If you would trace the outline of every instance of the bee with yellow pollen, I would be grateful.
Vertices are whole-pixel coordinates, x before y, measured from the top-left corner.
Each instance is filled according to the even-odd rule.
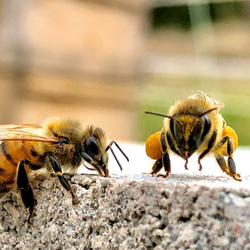
[[[237,181],[241,181],[240,176],[236,171],[236,167],[233,158],[233,154],[238,145],[238,137],[236,133],[231,127],[227,126],[225,121],[219,111],[225,106],[222,102],[198,90],[198,93],[178,102],[171,106],[168,115],[160,114],[146,111],[145,113],[164,117],[164,124],[162,130],[157,132],[149,137],[146,142],[146,154],[151,158],[156,160],[151,170],[150,174],[160,176],[166,178],[171,172],[171,163],[169,153],[172,152],[176,154],[185,160],[185,169],[187,169],[188,160],[194,153],[198,153],[198,158],[199,170],[202,170],[201,160],[210,153],[213,154],[222,171]],[[165,174],[158,174],[163,167],[165,171]]]

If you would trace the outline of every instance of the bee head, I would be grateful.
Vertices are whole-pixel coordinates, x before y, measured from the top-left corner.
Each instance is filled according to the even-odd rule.
[[[116,161],[121,170],[123,170],[122,169],[121,165],[116,156],[112,148],[112,144],[115,144],[116,146],[124,156],[128,162],[129,160],[128,158],[119,146],[115,141],[111,141],[107,146],[107,140],[105,135],[102,129],[97,127],[90,126],[86,131],[88,135],[85,138],[83,145],[83,150],[81,153],[82,158],[93,166],[93,169],[91,166],[90,168],[85,165],[85,167],[91,170],[96,170],[100,176],[108,177],[109,176],[108,165],[108,155],[107,151],[110,150]]]
[[[178,150],[177,151],[179,155],[183,158],[187,160],[200,146],[204,140],[205,137],[209,131],[211,127],[211,120],[207,114],[217,109],[216,107],[209,110],[198,115],[196,114],[184,113],[178,113],[172,116],[165,115],[152,112],[145,112],[145,113],[164,117],[170,120],[170,131],[173,139],[175,143],[174,143]],[[174,147],[172,144],[170,147]]]
[[[111,146],[114,143],[123,154],[126,158],[128,160],[126,156],[116,143],[113,140],[108,146],[106,136],[104,132],[101,128],[92,126],[88,126],[84,128],[78,121],[68,119],[64,120],[55,118],[50,120],[49,120],[43,125],[45,129],[45,134],[52,136],[57,140],[52,143],[48,143],[44,144],[45,150],[51,153],[57,158],[59,163],[63,168],[72,170],[73,169],[77,169],[81,164],[83,159],[84,161],[83,163],[87,169],[97,171],[100,176],[109,177],[108,164],[108,148],[114,156],[120,168],[121,166],[114,153]],[[90,166],[85,164],[86,162],[90,164]]]
[[[80,124],[80,122],[68,119],[53,119],[46,122],[47,133],[52,135],[58,140],[52,144],[48,144],[48,149],[59,161],[60,165],[65,166],[72,166],[73,168],[77,168],[81,165],[82,159],[83,159],[91,165],[93,165],[89,167],[85,166],[90,169],[95,170],[102,176],[108,176],[107,161],[108,163],[108,155],[105,150],[107,145],[105,133],[99,128],[95,128],[94,126],[89,126],[85,128]]]
[[[107,140],[104,131],[100,128],[91,126],[90,125],[86,131],[87,135],[86,135],[82,146],[82,150],[81,155],[84,160],[92,165],[93,166],[89,167],[85,165],[85,167],[91,170],[95,170],[97,171],[99,175],[103,176],[108,177],[108,155],[106,151]]]
[[[187,160],[200,146],[204,140],[205,136],[207,135],[210,130],[211,126],[211,120],[207,114],[217,108],[212,109],[207,111],[199,115],[187,114],[176,114],[170,118],[170,130],[173,137],[179,150],[180,154],[183,158]]]

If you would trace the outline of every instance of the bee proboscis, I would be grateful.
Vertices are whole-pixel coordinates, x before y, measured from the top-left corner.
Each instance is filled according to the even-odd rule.
[[[171,173],[171,163],[169,155],[170,151],[178,155],[185,160],[185,169],[187,169],[188,160],[194,153],[198,153],[198,158],[199,170],[202,170],[201,160],[210,153],[214,155],[216,160],[222,171],[237,181],[241,181],[240,176],[236,171],[236,167],[233,158],[233,154],[238,145],[238,138],[236,133],[231,127],[227,126],[225,121],[219,111],[225,105],[220,101],[200,91],[198,93],[178,102],[171,106],[168,115],[145,111],[145,113],[164,117],[164,124],[162,130],[149,137],[146,142],[146,152],[149,157],[156,160],[152,168],[151,174],[156,174],[157,176],[166,177]],[[157,174],[162,169],[163,167],[165,171],[165,174]],[[227,162],[225,159],[227,156]]]
[[[91,125],[84,127],[78,121],[67,119],[62,119],[56,118],[47,120],[44,124],[40,125],[22,124],[24,125],[0,125],[0,141],[3,141],[0,145],[0,197],[10,191],[16,184],[21,193],[22,200],[26,208],[29,210],[28,223],[30,223],[35,201],[32,189],[29,183],[29,172],[43,168],[49,172],[55,174],[64,188],[71,194],[73,205],[75,202],[75,195],[69,183],[62,173],[67,172],[74,175],[82,164],[88,169],[97,171],[100,176],[109,177],[108,164],[108,150],[110,150],[122,171],[121,166],[111,147],[114,143],[128,161],[128,158],[115,141],[111,141],[108,145],[106,135],[102,129]]]

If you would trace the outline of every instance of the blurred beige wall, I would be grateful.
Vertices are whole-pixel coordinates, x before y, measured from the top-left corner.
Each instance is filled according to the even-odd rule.
[[[69,117],[79,120],[83,123],[90,123],[103,128],[111,138],[122,140],[136,140],[136,121],[135,117],[137,102],[137,89],[135,81],[138,74],[138,66],[140,62],[145,30],[147,9],[146,0],[132,1],[119,0],[107,1],[61,1],[27,0],[23,1],[5,0],[0,3],[0,89],[0,123],[39,123],[45,118],[51,116]]]

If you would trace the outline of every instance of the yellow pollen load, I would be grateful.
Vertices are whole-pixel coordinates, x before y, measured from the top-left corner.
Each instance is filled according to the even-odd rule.
[[[160,141],[161,132],[159,131],[154,134],[148,137],[147,141],[146,139],[146,144],[145,148],[147,156],[149,156],[151,158],[156,160],[162,158],[161,144]]]
[[[232,139],[233,147],[233,151],[235,151],[238,145],[238,137],[235,131],[231,127],[227,126],[226,125],[223,129],[222,139],[223,138],[226,136],[230,137],[231,141]],[[226,143],[222,146],[221,151],[223,156],[228,156],[227,151],[227,143]]]

